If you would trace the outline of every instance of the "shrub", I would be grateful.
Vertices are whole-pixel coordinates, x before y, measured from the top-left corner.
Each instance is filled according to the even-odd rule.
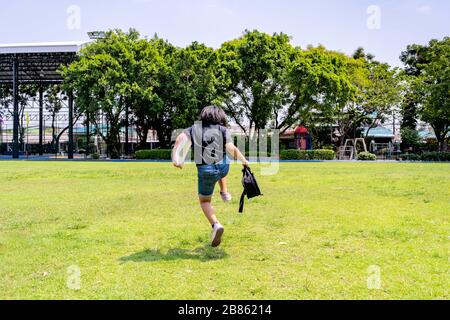
[[[95,160],[99,160],[100,159],[100,155],[97,153],[93,153],[92,155],[92,159]]]
[[[280,159],[283,160],[299,160],[300,154],[299,156],[299,152],[300,151],[291,149],[288,149],[280,151]]]
[[[305,150],[288,149],[290,150],[284,150],[280,152],[280,159],[283,160],[334,160],[335,158],[335,152],[331,150],[309,150],[303,151]]]
[[[152,150],[140,150],[135,153],[136,159],[141,160],[171,160],[172,152],[172,150],[168,149],[154,149]]]
[[[267,153],[263,156],[265,157],[271,157],[271,152],[265,152]],[[248,157],[246,158],[250,157],[250,152],[248,151],[245,152],[245,157]],[[262,157],[262,155],[259,154],[259,151],[258,153],[258,157]]]
[[[358,154],[358,156],[357,160],[362,161],[375,161],[377,160],[377,156],[376,155],[369,152],[362,152]]]
[[[324,145],[322,148],[322,150],[334,150],[333,146],[331,145]]]
[[[403,154],[399,156],[401,157],[400,158],[404,161],[420,161],[421,159],[421,157],[419,155],[415,154]]]
[[[401,129],[401,136],[404,144],[408,146],[410,146],[414,148],[420,146],[421,142],[421,140],[419,134],[416,130],[409,128],[406,127]]]
[[[437,162],[446,161],[444,162],[450,161],[450,152],[426,152],[421,155],[421,160],[424,161],[433,162]]]

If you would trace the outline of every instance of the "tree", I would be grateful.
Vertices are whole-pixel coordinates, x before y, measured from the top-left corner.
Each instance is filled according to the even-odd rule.
[[[162,112],[162,102],[156,91],[160,86],[161,74],[167,73],[167,65],[164,59],[165,51],[172,47],[170,44],[156,37],[148,41],[145,39],[140,39],[132,43],[132,50],[134,57],[132,67],[130,68],[131,76],[134,81],[133,86],[131,86],[125,100],[126,113],[132,113],[133,122],[136,126],[137,133],[139,138],[139,147],[142,149],[146,148],[148,133],[150,129],[154,128],[158,114]]]
[[[56,154],[58,151],[58,146],[59,142],[58,135],[56,131],[56,120],[59,113],[63,106],[61,99],[61,86],[57,85],[51,85],[46,91],[44,96],[45,102],[45,106],[46,110],[50,113],[52,121],[51,120],[52,136],[52,140],[51,144]]]
[[[371,129],[372,129],[381,122],[385,121],[387,117],[395,114],[397,108],[400,104],[402,100],[402,94],[403,89],[401,76],[397,68],[391,68],[387,63],[381,63],[372,60],[368,62],[367,66],[368,70],[368,81],[366,86],[362,91],[361,105],[364,113],[367,117],[365,122],[368,127],[365,138],[367,138]]]
[[[423,67],[428,61],[426,46],[414,44],[407,46],[406,50],[401,53],[400,59],[405,66],[404,72],[406,84],[405,88],[404,97],[401,107],[401,112],[403,120],[402,123],[401,128],[409,128],[415,131],[417,126],[419,100],[415,90],[412,87],[415,78],[422,75]],[[405,144],[403,147],[407,147]]]
[[[351,133],[356,131],[361,125],[367,116],[362,112],[360,103],[360,91],[366,81],[368,81],[367,71],[363,59],[357,59],[350,57],[338,52],[330,51],[320,48],[322,53],[311,51],[313,57],[322,61],[318,66],[319,75],[318,82],[323,88],[319,96],[320,108],[323,117],[322,124],[328,124],[337,125],[340,139],[339,144],[342,145],[346,139],[351,137]],[[310,89],[318,86],[313,83],[308,85]]]
[[[288,36],[283,33],[270,35],[257,31],[246,31],[241,38],[223,44],[219,51],[220,68],[219,73],[220,85],[220,91],[224,96],[224,109],[247,134],[249,129],[261,129],[266,128],[276,110],[287,104],[290,97],[287,92],[287,87],[285,78],[293,57],[294,52]]]
[[[287,77],[290,100],[289,105],[282,109],[281,115],[275,114],[280,119],[275,126],[283,131],[299,122],[312,128],[319,123],[324,125],[339,120],[342,131],[342,136],[346,136],[349,128],[342,123],[338,117],[343,115],[350,102],[355,100],[358,87],[354,84],[362,70],[362,63],[343,54],[333,51],[326,50],[322,45],[316,48],[310,47],[306,50],[296,49],[294,58]]]
[[[217,54],[213,49],[199,43],[195,42],[185,48],[176,48],[166,42],[156,38],[152,40],[153,44],[157,47],[165,63],[158,77],[158,85],[153,88],[156,95],[153,105],[148,114],[149,123],[153,128],[157,130],[161,147],[168,147],[171,142],[171,137],[173,129],[184,128],[190,126],[197,120],[200,112],[205,106],[216,103],[220,103],[220,96],[217,90],[217,77],[216,77],[218,61]]]
[[[417,131],[407,127],[401,129],[401,131],[402,141],[407,149],[412,148],[413,150],[419,147],[421,142],[419,134]]]
[[[217,90],[218,82],[217,76],[218,60],[217,53],[211,48],[197,42],[194,42],[186,48],[175,51],[172,68],[176,79],[176,89],[175,94],[169,96],[167,100],[170,101],[170,97],[175,98],[175,102],[177,109],[172,118],[173,124],[176,128],[182,128],[190,125],[199,118],[200,111],[208,105],[220,103],[221,97]]]
[[[386,120],[387,117],[392,115],[396,112],[396,108],[400,103],[403,89],[401,76],[397,68],[392,68],[387,64],[376,61],[374,56],[370,54],[366,54],[363,48],[358,48],[351,58],[353,61],[343,70],[348,70],[352,84],[356,87],[354,94],[347,99],[347,103],[339,105],[334,114],[337,120],[340,136],[341,146],[347,138],[355,138],[358,130],[365,125],[369,129],[364,133],[367,140],[370,130]],[[349,134],[353,132],[353,137]]]
[[[46,110],[49,112],[52,120],[51,124],[52,132],[52,138],[51,145],[53,149],[53,152],[58,153],[59,151],[59,143],[60,139],[65,132],[69,129],[69,124],[64,128],[57,133],[56,121],[59,114],[64,105],[63,101],[67,101],[67,97],[62,91],[62,85],[50,85],[47,89],[44,95],[45,105]],[[82,114],[79,109],[76,105],[73,111],[74,113],[73,121],[72,126],[78,121]]]
[[[65,87],[66,91],[73,90],[76,94],[76,102],[81,111],[89,113],[98,133],[107,144],[109,154],[111,158],[119,158],[121,151],[120,132],[126,105],[137,86],[135,53],[133,49],[140,38],[139,33],[131,28],[128,33],[118,30],[108,31],[105,38],[97,41],[82,49],[78,60],[67,67],[62,67],[61,71],[65,78]],[[101,126],[100,115],[105,116],[108,126],[107,133]]]
[[[432,40],[426,49],[426,62],[421,64],[422,72],[416,87],[419,93],[420,100],[421,104],[418,110],[420,118],[431,125],[434,131],[439,144],[440,151],[446,151],[449,139],[448,135],[450,131],[450,37],[445,37],[442,41]]]
[[[8,113],[9,106],[11,102],[12,98],[9,87],[7,84],[0,84],[0,152],[4,151],[2,143],[3,143],[2,136],[3,124],[4,126],[6,114]]]
[[[408,128],[412,130],[416,130],[417,126],[418,116],[418,99],[417,94],[414,89],[415,76],[412,76],[405,73],[403,77],[404,84],[404,88],[403,97],[400,110],[401,112],[402,120],[401,129]]]
[[[6,84],[0,84],[0,116],[4,116],[7,112],[8,113],[10,103],[11,105],[12,103],[12,93],[11,86]]]
[[[438,141],[440,150],[445,150],[448,142],[448,134],[450,130],[450,109],[449,105],[450,97],[450,38],[446,37],[442,40],[431,40],[428,45],[424,46],[415,44],[407,47],[407,50],[402,53],[401,58],[405,65],[405,73],[408,77],[407,81],[408,86],[403,107],[404,122],[402,127],[416,128],[416,118],[418,117],[432,126]]]
[[[36,96],[38,89],[36,85],[24,84],[19,85],[18,107],[19,123],[19,145],[24,145],[25,139],[25,124],[24,126],[25,118],[25,108],[31,98]],[[0,99],[5,108],[3,112],[9,114],[12,119],[14,112],[12,105],[13,103],[13,96],[12,87],[8,85],[4,85],[2,91]]]
[[[375,56],[374,55],[370,53],[366,53],[364,48],[359,46],[352,56],[353,58],[357,60],[361,59],[371,62],[375,60]]]
[[[280,34],[268,35],[257,31],[247,32],[241,38],[225,43],[219,51],[221,76],[225,97],[225,110],[243,130],[266,128],[269,123],[271,127],[285,131],[297,123],[301,123],[312,128],[317,124],[329,124],[338,120],[344,140],[348,132],[363,120],[354,117],[352,102],[356,101],[360,83],[366,80],[363,59],[355,59],[340,53],[327,50],[322,46],[315,48],[310,46],[305,50],[291,47],[288,35]]]
[[[405,64],[405,74],[412,76],[416,76],[416,77],[421,75],[423,71],[423,67],[429,62],[429,57],[427,52],[428,50],[426,46],[414,44],[407,46],[406,50],[402,52],[400,56],[400,60]]]

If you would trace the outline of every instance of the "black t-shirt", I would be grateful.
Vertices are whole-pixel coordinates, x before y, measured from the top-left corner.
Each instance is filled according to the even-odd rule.
[[[219,125],[202,124],[200,121],[184,131],[184,133],[191,139],[193,152],[194,156],[194,160],[197,165],[208,165],[220,163],[226,158],[226,144],[233,142],[229,129],[223,126]]]

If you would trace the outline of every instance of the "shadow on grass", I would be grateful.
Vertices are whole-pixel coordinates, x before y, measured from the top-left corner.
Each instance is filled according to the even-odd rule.
[[[208,245],[191,250],[187,249],[176,248],[170,249],[165,253],[158,249],[149,249],[139,252],[132,254],[132,255],[120,258],[119,260],[124,263],[129,262],[149,262],[164,261],[187,260],[198,260],[204,262],[224,259],[228,257],[228,255],[223,249],[217,248],[213,248]]]

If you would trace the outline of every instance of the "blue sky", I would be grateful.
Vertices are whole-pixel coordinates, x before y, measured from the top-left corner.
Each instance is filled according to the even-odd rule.
[[[337,50],[350,54],[359,46],[363,46],[380,60],[399,66],[398,54],[410,43],[426,43],[433,38],[442,38],[450,33],[450,1],[444,0],[277,0],[147,0],[38,0],[0,0],[0,43],[33,42],[87,40],[86,31],[135,27],[144,35],[151,36],[155,33],[177,45],[183,46],[195,40],[217,48],[223,42],[240,36],[245,29],[258,29],[268,33],[283,32],[293,36],[293,44],[305,47],[309,44],[316,45],[320,43],[330,49]],[[366,24],[371,15],[366,12],[370,5],[376,5],[380,10],[380,29],[369,29]],[[68,21],[73,21],[74,14],[66,12],[73,5],[80,9],[80,29],[66,26]]]

